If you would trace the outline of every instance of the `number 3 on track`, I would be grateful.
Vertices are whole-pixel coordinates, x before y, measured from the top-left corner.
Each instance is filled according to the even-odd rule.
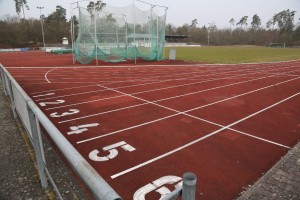
[[[69,112],[65,112],[61,114],[59,114],[56,112],[50,114],[51,117],[61,117],[69,115],[72,115],[80,112],[79,111],[78,109],[69,109]]]
[[[97,155],[100,153],[97,149],[90,152],[89,157],[91,160],[99,162],[107,161],[114,158],[118,155],[118,150],[115,148],[119,147],[126,151],[132,152],[132,151],[136,150],[135,148],[123,141],[116,143],[102,148],[102,150],[106,152],[107,150],[109,153],[109,155],[101,157]]]

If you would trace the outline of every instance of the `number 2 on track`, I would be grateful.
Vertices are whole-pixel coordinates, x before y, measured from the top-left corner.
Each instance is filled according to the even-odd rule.
[[[57,100],[53,102],[43,102],[39,103],[41,107],[42,106],[50,105],[53,104],[51,105],[56,104],[60,104],[65,102],[65,100]]]

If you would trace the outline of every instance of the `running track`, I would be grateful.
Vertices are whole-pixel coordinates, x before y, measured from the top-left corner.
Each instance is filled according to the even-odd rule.
[[[195,173],[198,179],[196,199],[233,199],[262,176],[268,170],[300,140],[300,60],[291,62],[256,64],[230,65],[183,65],[165,66],[71,67],[7,67],[7,69],[28,94],[63,134],[109,184],[125,199],[159,199],[160,195],[173,190],[180,183],[183,173],[190,171]],[[164,181],[170,183],[164,185]]]

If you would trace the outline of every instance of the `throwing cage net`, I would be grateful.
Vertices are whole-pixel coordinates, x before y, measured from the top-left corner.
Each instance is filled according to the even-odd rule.
[[[126,60],[131,60],[142,59],[151,61],[163,59],[164,55],[165,32],[166,14],[167,8],[153,5],[147,5],[148,9],[146,10],[141,10],[134,4],[124,7],[116,7],[105,4],[100,6],[95,4],[93,8],[87,8],[79,7],[79,29],[77,38],[74,45],[74,53],[76,60],[83,64],[87,64],[95,60],[100,60],[108,62],[120,62]]]

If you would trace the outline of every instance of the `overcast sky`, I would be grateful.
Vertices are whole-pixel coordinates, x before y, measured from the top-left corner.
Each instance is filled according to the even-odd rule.
[[[229,27],[229,20],[233,17],[237,23],[243,16],[248,16],[248,26],[251,24],[253,15],[256,14],[262,19],[262,26],[265,26],[266,22],[275,14],[283,10],[289,9],[292,11],[296,11],[295,23],[299,22],[300,14],[300,0],[225,0],[143,0],[155,4],[163,5],[169,7],[167,17],[167,22],[177,26],[183,25],[185,23],[190,24],[193,19],[198,19],[198,26],[208,25],[208,23],[215,23],[219,29],[220,28]],[[26,0],[30,9],[25,11],[26,18],[30,17],[39,18],[39,12],[37,6],[45,7],[41,12],[46,16],[55,11],[56,5],[60,5],[67,10],[67,17],[70,18],[70,3],[75,2],[80,0]],[[7,14],[16,15],[14,0],[0,0],[0,16]],[[116,6],[125,6],[131,4],[134,0],[104,0],[105,3]],[[87,5],[82,3],[81,3],[83,5]]]

